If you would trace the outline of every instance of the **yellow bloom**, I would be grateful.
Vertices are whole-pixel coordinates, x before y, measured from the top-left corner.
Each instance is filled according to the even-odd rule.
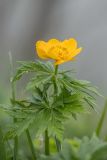
[[[72,38],[73,39],[63,40],[65,41],[60,41],[56,39],[52,39],[47,42],[43,41],[37,41],[36,46],[37,53],[40,58],[45,59],[51,59],[55,60],[55,65],[59,65],[60,64],[74,59],[74,57],[78,55],[81,52],[82,48],[77,48],[77,42],[76,40]]]

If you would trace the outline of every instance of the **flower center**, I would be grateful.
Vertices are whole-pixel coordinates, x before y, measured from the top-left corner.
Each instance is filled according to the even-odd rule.
[[[65,57],[68,53],[67,49],[61,46],[52,46],[49,51],[51,54],[51,55],[54,54],[58,57],[55,58],[60,59],[65,59]]]

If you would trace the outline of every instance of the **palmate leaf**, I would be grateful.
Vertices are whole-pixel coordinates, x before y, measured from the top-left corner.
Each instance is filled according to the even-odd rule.
[[[33,78],[32,79],[27,85],[26,89],[28,90],[31,89],[35,89],[35,87],[39,87],[42,83],[42,85],[51,81],[52,77],[52,75],[48,74],[41,74],[43,75],[39,75]]]
[[[35,118],[36,117],[32,115],[30,116],[29,114],[29,116],[22,120],[23,121],[18,122],[15,124],[13,125],[15,126],[11,126],[10,130],[5,134],[4,139],[6,140],[15,138],[16,136],[20,136],[23,132],[27,130],[32,123]]]
[[[68,91],[79,94],[82,96],[82,100],[91,107],[94,108],[96,104],[95,101],[96,101],[94,97],[94,95],[99,95],[101,96],[98,92],[96,88],[96,87],[91,86],[90,82],[81,80],[76,80],[71,77],[66,75],[67,74],[63,74],[63,77],[59,78],[58,77],[59,85],[61,86],[63,85]]]
[[[88,81],[73,79],[72,77],[65,75],[64,74],[64,79],[69,81],[72,87],[73,88],[81,91],[91,96],[92,97],[93,97],[92,94],[96,94],[97,96],[101,96],[101,95],[97,90],[98,88],[94,86],[93,87],[89,81]]]
[[[57,135],[57,136],[60,140],[62,137],[63,129],[64,131],[63,125],[63,121],[61,121],[65,118],[64,117],[58,110],[53,108],[53,107],[49,100],[48,102],[46,99],[46,97],[43,98],[41,94],[41,98],[35,97],[33,97],[33,101],[31,100],[30,99],[31,106],[35,106],[37,109],[37,113],[36,111],[35,117],[36,117],[34,121],[36,132],[37,135],[39,135],[45,131],[47,129],[48,129],[49,135],[49,136],[53,136]]]
[[[12,117],[15,118],[19,119],[23,119],[27,117],[28,114],[27,113],[28,110],[24,109],[26,108],[21,108],[17,106],[16,105],[13,109],[13,106],[9,105],[5,105],[1,104],[0,106],[0,110],[6,113]],[[22,104],[20,101],[18,102]],[[30,113],[30,108],[29,111]]]
[[[26,103],[27,105],[25,106],[25,101],[14,101],[14,105],[15,105],[13,109],[13,106],[9,106],[3,105],[0,106],[0,110],[6,113],[10,116],[17,119],[17,123],[13,124],[5,135],[4,138],[6,140],[14,138],[16,135],[19,136],[28,128],[29,128],[29,127],[35,118],[35,111],[31,109],[30,108],[28,105],[28,103]]]
[[[15,112],[11,110],[1,110],[3,111],[8,114],[10,115],[8,116],[12,116],[11,117],[20,119],[21,117],[21,119],[25,117],[23,113],[23,116],[21,112],[21,116],[20,113]]]
[[[40,74],[41,73],[46,74],[44,73],[48,74],[51,73],[51,75],[54,71],[53,65],[49,62],[45,63],[39,61],[33,62],[29,61],[31,62],[22,61],[18,63],[22,64],[21,65],[17,70],[17,72],[14,78],[13,77],[13,81],[19,80],[23,75],[24,74],[28,74],[26,73],[32,72]]]
[[[55,102],[52,98],[52,101],[47,101],[47,97],[43,97],[43,92],[38,89],[39,91],[39,97],[36,93],[35,98],[33,95],[33,100],[30,100],[31,106],[35,106],[37,109],[36,117],[38,117],[38,119],[35,119],[35,120],[34,124],[38,124],[36,126],[38,129],[39,134],[46,130],[47,128],[49,132],[49,135],[55,136],[56,135],[60,140],[62,137],[62,136],[64,128],[64,122],[68,119],[70,115],[77,113],[81,113],[86,112],[83,106],[83,104],[81,100],[81,96],[80,96],[76,94],[70,95],[67,90],[64,90],[63,94],[60,94],[55,100]],[[63,95],[64,94],[66,95]],[[36,130],[37,132],[37,129]]]
[[[63,127],[63,125],[61,125],[60,121],[56,119],[55,121],[55,119],[51,120],[50,117],[50,115],[49,110],[41,111],[37,112],[33,117],[32,113],[30,117],[30,114],[29,117],[26,118],[21,121],[16,123],[16,125],[15,125],[6,133],[5,137],[6,141],[7,139],[11,139],[15,137],[16,135],[19,136],[30,127],[31,129],[31,126],[34,126],[35,131],[36,130],[35,134],[37,135],[35,136],[38,136],[43,133],[44,133],[44,132],[47,128],[49,132],[49,136],[53,136],[58,135],[56,136],[60,139],[62,139]]]
[[[84,106],[84,101],[82,100],[82,96],[78,94],[72,94],[68,92],[68,91],[64,89],[63,94],[62,94],[58,97],[57,98],[53,105],[53,106],[59,110],[63,114],[67,117],[69,118],[68,114],[69,115],[71,115],[71,113],[85,113],[86,111],[85,107]]]
[[[57,120],[55,116],[53,119],[50,112],[47,108],[47,110],[43,110],[37,114],[36,119],[35,117],[34,123],[31,124],[34,126],[34,127],[36,131],[35,134],[36,132],[36,136],[38,136],[44,133],[47,128],[49,135],[49,136],[53,136],[53,137],[57,136],[60,140],[62,139],[63,129],[64,131],[63,125],[62,125],[60,120],[58,118]]]

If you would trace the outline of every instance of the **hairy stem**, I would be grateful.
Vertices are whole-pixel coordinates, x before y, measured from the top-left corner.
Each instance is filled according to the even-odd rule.
[[[45,155],[50,155],[49,142],[48,130],[46,130],[45,133]]]
[[[106,102],[103,110],[99,121],[96,129],[96,135],[99,136],[101,132],[104,120],[106,115],[107,109],[107,100]]]
[[[32,154],[33,160],[34,160],[38,159],[36,157],[35,151],[32,140],[30,134],[29,130],[27,128],[26,133],[28,141]]]
[[[14,68],[13,70],[14,66],[13,68],[13,62],[11,52],[9,52],[10,68],[11,72],[11,87],[12,97],[13,103],[15,100],[15,85],[13,81],[12,81],[14,74]],[[18,139],[17,135],[14,139],[14,147],[13,156],[13,160],[17,160],[18,150]],[[17,119],[15,118],[13,118],[13,122],[16,123],[17,121]],[[13,105],[14,108],[14,102],[12,105]]]

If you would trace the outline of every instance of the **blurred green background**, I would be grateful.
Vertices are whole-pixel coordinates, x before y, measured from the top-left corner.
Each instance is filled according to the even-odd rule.
[[[37,59],[35,52],[35,42],[40,39],[47,40],[51,38],[56,38],[61,40],[66,39],[73,37],[77,39],[79,43],[84,49],[75,62],[70,62],[67,64],[62,65],[62,68],[73,68],[76,70],[75,77],[80,79],[84,79],[92,82],[92,84],[99,87],[99,91],[105,98],[98,97],[97,101],[98,107],[98,113],[93,111],[89,114],[85,115],[83,114],[79,116],[76,121],[71,118],[65,125],[65,137],[72,137],[76,136],[81,137],[85,135],[91,135],[95,129],[100,116],[100,114],[104,105],[107,93],[107,55],[106,51],[107,45],[107,23],[106,19],[107,11],[107,1],[105,0],[100,1],[100,0],[64,0],[7,0],[0,0],[0,103],[8,103],[11,91],[10,90],[10,73],[8,52],[11,51],[12,53],[14,64],[14,71],[17,65],[16,61],[25,60],[33,60]],[[7,126],[11,120],[6,114],[0,113],[0,124],[5,132]],[[27,77],[25,79],[18,83],[17,97],[23,97],[25,93],[24,92],[24,88]],[[102,137],[107,134],[106,121],[102,132]]]

